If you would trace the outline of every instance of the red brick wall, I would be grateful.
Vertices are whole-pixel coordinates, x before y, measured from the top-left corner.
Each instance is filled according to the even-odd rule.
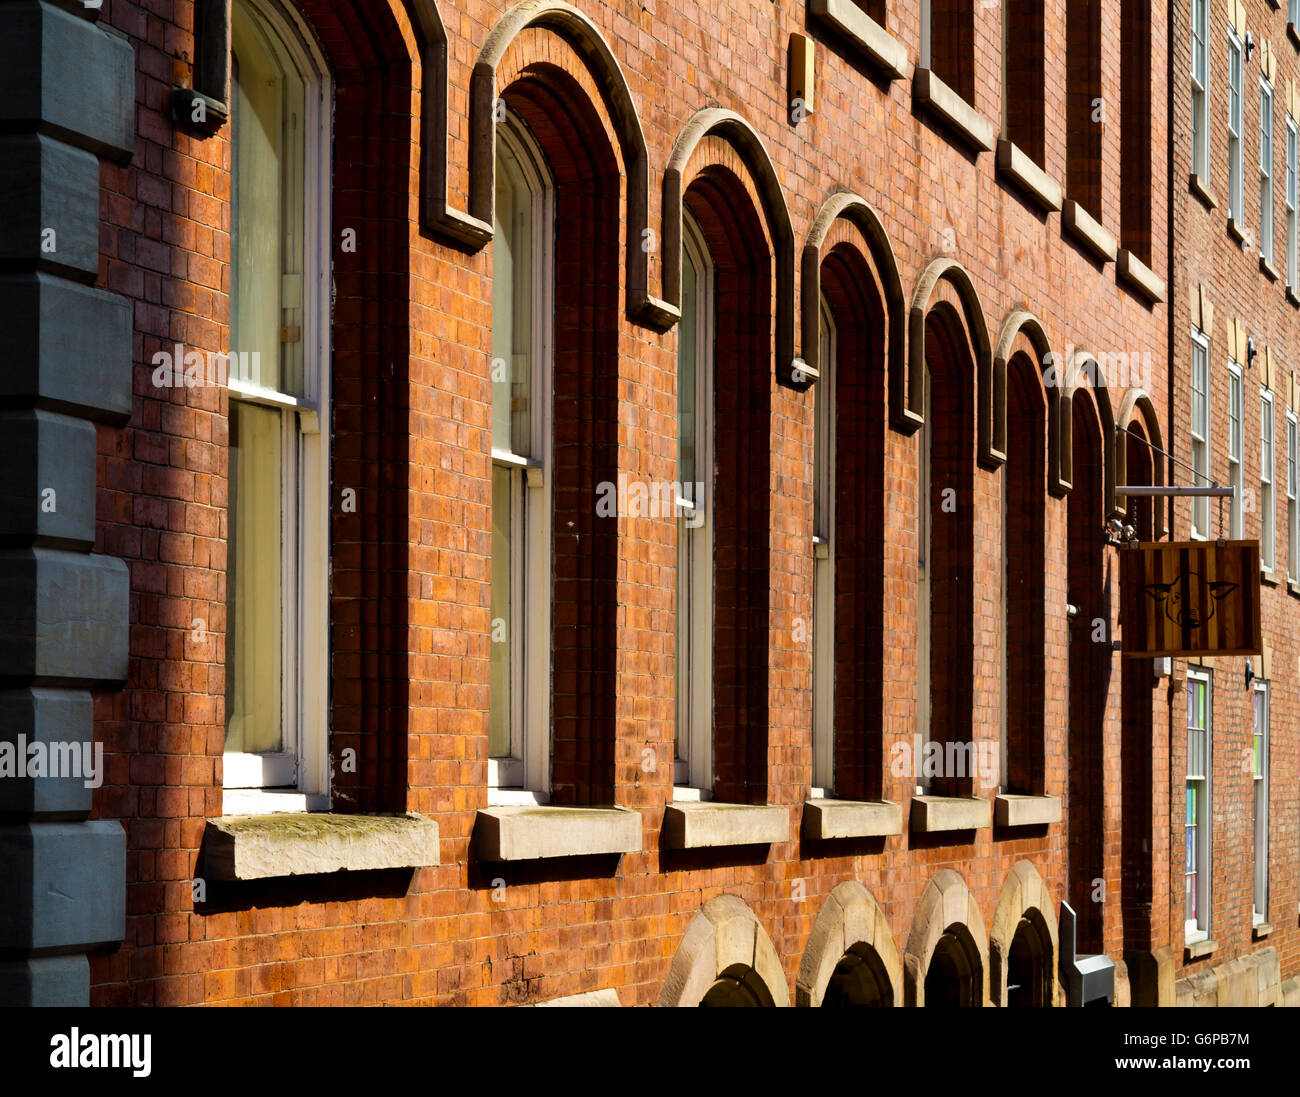
[[[613,799],[643,814],[643,852],[623,856],[617,871],[481,866],[469,850],[475,811],[486,804],[492,245],[476,251],[431,238],[417,227],[420,84],[415,34],[402,8],[371,1],[304,4],[335,74],[331,745],[340,811],[409,808],[437,819],[442,866],[393,880],[261,886],[195,909],[192,883],[205,820],[221,813],[227,396],[208,388],[160,394],[149,382],[150,355],[166,343],[224,350],[229,334],[229,151],[224,136],[201,138],[173,126],[166,110],[171,83],[184,81],[192,48],[192,5],[105,0],[105,19],[131,36],[137,52],[138,149],[128,168],[105,167],[101,283],[136,300],[136,403],[128,428],[100,428],[99,550],[123,556],[132,569],[132,678],[96,703],[109,777],[97,795],[97,814],[122,819],[129,835],[127,941],[93,960],[94,1000],[101,1003],[521,1002],[615,986],[625,1004],[656,1000],[674,951],[703,901],[724,890],[743,897],[763,923],[792,982],[817,913],[836,884],[859,878],[881,902],[896,941],[905,943],[918,898],[934,872],[948,866],[964,876],[988,926],[1009,867],[1028,858],[1057,900],[1067,897],[1067,825],[818,847],[799,841],[800,808],[811,781],[811,644],[795,640],[794,621],[812,614],[812,395],[776,384],[771,375],[771,233],[749,171],[721,138],[700,145],[685,175],[692,202],[729,171],[737,179],[716,216],[731,220],[732,286],[720,296],[720,374],[736,379],[736,423],[749,431],[729,474],[738,486],[733,541],[750,632],[718,674],[744,709],[719,737],[719,780],[790,811],[792,840],[755,854],[666,859],[658,846],[665,803],[672,797],[674,526],[671,519],[621,519],[613,579],[601,571],[577,583],[578,651],[614,631],[612,661],[583,674],[612,683],[611,711],[575,714],[573,798],[609,782]],[[787,35],[807,25],[803,4],[580,4],[610,43],[629,84],[650,152],[652,226],[659,228],[660,182],[674,141],[693,112],[708,103],[736,110],[757,129],[775,165],[798,245],[836,188],[856,190],[878,210],[894,247],[905,300],[930,259],[950,253],[970,271],[992,339],[1012,309],[1029,308],[1042,322],[1053,348],[1151,349],[1157,406],[1165,392],[1165,306],[1147,307],[1062,237],[1059,214],[1039,215],[998,179],[992,155],[973,156],[913,112],[910,80],[876,83],[852,54],[817,30],[817,113],[792,126],[786,112]],[[877,426],[880,485],[862,485],[878,515],[880,714],[860,724],[865,762],[859,788],[907,804],[913,776],[871,775],[872,753],[910,740],[916,726],[916,437]],[[614,460],[618,470],[642,482],[676,480],[676,339],[628,320],[620,293],[616,318],[585,314],[577,331],[602,335],[572,356],[605,372],[582,377],[582,397],[602,406],[586,421],[607,447],[609,381],[617,386],[617,434],[592,467],[573,468],[575,487]],[[970,723],[977,740],[997,739],[1000,705],[1002,469],[973,468],[966,478],[971,540]],[[1045,499],[1045,790],[1067,798],[1067,499]],[[505,5],[481,0],[440,5],[450,38],[450,203],[464,209],[467,191],[469,70]],[[499,91],[523,95],[518,81],[563,72],[586,106],[565,100],[572,135],[616,131],[579,54],[552,30],[530,29],[507,50]],[[1100,913],[1105,946],[1121,955],[1118,672],[1100,700],[1106,737],[1103,856],[1109,898]],[[622,199],[619,256],[594,232],[590,241],[562,237],[556,271],[605,316],[629,241]],[[1066,181],[1065,4],[1046,9],[1044,169]],[[971,75],[973,105],[996,123],[1000,114],[1000,9],[976,6]],[[1166,279],[1164,64],[1152,66],[1152,265]],[[1294,786],[1276,779],[1277,895],[1295,887]],[[1099,209],[1111,231],[1120,230],[1121,137],[1102,127]],[[579,205],[612,220],[603,159],[577,157]],[[1117,95],[1121,56],[1118,19],[1102,19],[1102,95]],[[1294,772],[1293,714],[1275,693],[1275,772]],[[1158,881],[1173,881],[1167,789],[1155,791]],[[915,62],[919,2],[889,5],[889,25]],[[1170,773],[1163,695],[1153,696],[1156,776]],[[1177,943],[1166,905],[1156,911],[1154,945]],[[1154,5],[1153,56],[1164,57],[1164,4]],[[357,252],[337,248],[338,231],[357,228]],[[1295,666],[1295,653],[1276,635],[1278,667]],[[357,513],[337,505],[342,487],[355,487]],[[1295,931],[1276,931],[1294,969]],[[339,771],[338,757],[355,748],[355,775]]]

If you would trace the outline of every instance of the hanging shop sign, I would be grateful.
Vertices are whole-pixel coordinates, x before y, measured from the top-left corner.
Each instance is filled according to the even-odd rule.
[[[1182,657],[1261,654],[1262,630],[1260,611],[1260,548],[1258,540],[1139,543],[1122,550],[1121,593],[1122,652],[1127,657]]]

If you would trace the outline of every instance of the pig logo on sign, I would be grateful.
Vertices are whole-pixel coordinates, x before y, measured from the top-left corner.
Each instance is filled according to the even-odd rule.
[[[1216,603],[1237,589],[1238,584],[1225,581],[1208,581],[1198,573],[1191,572],[1170,583],[1149,584],[1143,589],[1158,603],[1162,605],[1168,619],[1181,628],[1197,629],[1214,617]]]

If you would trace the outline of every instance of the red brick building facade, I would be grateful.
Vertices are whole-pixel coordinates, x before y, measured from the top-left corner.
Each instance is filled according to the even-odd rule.
[[[1193,184],[1192,16],[1179,5],[740,0],[737,4],[256,0],[217,2],[105,0],[102,10],[26,3],[124,35],[134,53],[135,135],[129,163],[101,162],[97,285],[132,304],[130,419],[97,425],[94,549],[130,570],[128,676],[94,693],[94,731],[107,767],[92,815],[126,830],[124,939],[89,942],[92,1004],[525,1004],[588,993],[625,1004],[1054,1004],[1290,1001],[1300,969],[1295,600],[1287,550],[1286,429],[1296,299],[1283,267],[1284,140],[1276,139],[1277,277],[1223,228],[1226,13],[1210,2],[1208,165]],[[1191,330],[1209,314],[1209,473],[1226,483],[1225,320],[1239,319],[1276,396],[1276,572],[1263,591],[1269,691],[1267,909],[1252,919],[1252,725],[1243,658],[1210,667],[1213,759],[1198,833],[1186,838],[1188,667],[1120,658],[1118,527],[1144,539],[1187,536],[1192,503],[1124,499],[1117,484],[1188,483],[1192,396]],[[1268,56],[1280,134],[1300,58],[1283,10],[1248,4],[1247,119]],[[159,386],[159,356],[260,351],[278,372],[226,383]],[[673,508],[596,505],[620,481],[675,491]],[[1261,492],[1256,380],[1248,371],[1245,481]],[[1187,921],[1187,840],[1198,844],[1203,934]],[[281,705],[276,751],[231,748],[267,724],[266,702]],[[1244,224],[1259,225],[1257,174],[1247,174]],[[1258,163],[1259,128],[1245,127],[1245,168]],[[280,66],[276,108],[257,65]]]

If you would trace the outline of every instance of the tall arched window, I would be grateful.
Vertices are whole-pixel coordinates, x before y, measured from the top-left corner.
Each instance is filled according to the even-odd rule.
[[[820,303],[819,331],[821,375],[815,396],[814,429],[814,518],[813,741],[814,747],[813,786],[828,796],[834,788],[835,749],[836,593],[835,585],[836,521],[836,330],[829,306],[824,297]]]
[[[327,756],[329,371],[328,285],[330,82],[314,40],[295,16],[275,4],[236,0],[232,8],[231,241],[227,567],[225,789],[307,794],[304,806],[319,806],[329,793]],[[226,812],[256,807],[247,793],[226,796]]]
[[[678,786],[704,791],[712,787],[713,657],[713,525],[710,512],[713,483],[713,267],[706,244],[693,217],[684,212],[682,260],[682,314],[678,329],[678,465],[679,469],[676,656],[675,661],[677,719],[674,783]]]
[[[553,189],[541,155],[523,126],[503,124],[498,129],[493,257],[492,384],[492,498],[491,645],[489,707],[489,786],[496,790],[518,790],[522,798],[545,799],[549,788],[551,672],[551,361]]]

